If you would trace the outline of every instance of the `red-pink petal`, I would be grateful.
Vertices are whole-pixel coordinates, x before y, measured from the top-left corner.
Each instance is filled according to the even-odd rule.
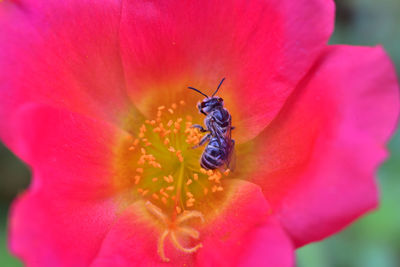
[[[1,30],[0,41],[0,97],[1,101],[0,116],[0,136],[8,145],[13,139],[13,133],[7,130],[9,121],[18,108],[28,102],[37,102],[65,108],[94,117],[116,122],[120,119],[121,113],[125,112],[130,101],[125,95],[125,84],[122,66],[120,60],[118,31],[120,18],[120,1],[116,0],[60,1],[56,0],[48,1],[23,0],[19,1],[3,1],[0,6],[0,26]]]
[[[324,0],[216,1],[143,1],[123,1],[121,25],[121,51],[129,91],[133,100],[143,112],[148,112],[149,99],[178,100],[187,96],[200,100],[202,96],[192,91],[187,90],[187,86],[194,86],[210,94],[214,91],[222,77],[227,78],[219,94],[226,99],[236,124],[242,126],[237,128],[236,136],[239,141],[254,137],[274,118],[286,99],[298,82],[308,70],[326,43],[333,28],[333,2]]]
[[[335,46],[329,48],[308,76],[296,90],[276,120],[257,140],[255,146],[259,154],[253,168],[258,168],[254,175],[253,181],[262,186],[265,195],[280,218],[282,223],[298,245],[321,239],[337,231],[367,211],[375,207],[377,203],[377,193],[374,178],[377,168],[386,156],[385,144],[393,131],[399,111],[399,91],[393,66],[381,48],[368,48],[341,46]]]
[[[28,193],[19,198],[13,205],[11,215],[10,226],[9,245],[12,253],[17,256],[28,266],[38,267],[45,266],[88,266],[92,259],[96,254],[105,235],[111,227],[113,222],[116,218],[115,212],[117,208],[113,199],[72,200],[71,198],[58,197],[47,193],[50,189],[47,188],[42,190],[38,190],[33,193]]]
[[[202,230],[203,248],[199,251],[196,257],[197,266],[207,267],[216,266],[288,266],[293,266],[293,252],[291,243],[282,229],[274,220],[270,215],[271,211],[259,187],[251,183],[234,180],[227,184],[235,188],[232,198],[227,206],[222,208],[222,212],[215,220],[210,222],[205,229]],[[254,265],[255,261],[259,264]]]
[[[29,190],[14,204],[11,215],[10,228],[10,243],[12,252],[22,258],[24,262],[30,266],[87,266],[95,255],[100,246],[102,240],[114,221],[119,208],[118,199],[121,195],[113,184],[112,149],[116,135],[122,134],[113,126],[66,111],[62,111],[49,107],[32,105],[21,110],[14,120],[17,131],[20,135],[17,151],[26,160],[32,164],[34,177]]]
[[[267,223],[253,230],[249,233],[246,241],[249,242],[243,247],[245,248],[238,265],[243,267],[258,266],[273,267],[277,266],[282,267],[290,267],[294,266],[293,246],[286,233],[282,229],[280,225],[271,218]],[[231,264],[226,266],[232,266]]]

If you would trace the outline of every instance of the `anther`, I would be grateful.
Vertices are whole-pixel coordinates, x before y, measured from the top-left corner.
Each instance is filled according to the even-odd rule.
[[[179,206],[176,206],[176,210],[177,214],[180,214],[182,210],[181,209]]]
[[[140,176],[136,176],[134,177],[135,181],[136,186],[140,181],[141,177]]]

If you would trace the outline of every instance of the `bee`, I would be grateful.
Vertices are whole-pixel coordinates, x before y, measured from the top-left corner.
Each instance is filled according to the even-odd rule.
[[[231,137],[231,132],[234,128],[232,125],[232,117],[228,110],[224,108],[223,99],[214,95],[217,93],[225,79],[224,77],[220,82],[217,88],[211,97],[208,96],[196,88],[188,87],[188,88],[197,92],[206,97],[203,101],[198,103],[197,106],[199,112],[205,115],[204,123],[206,128],[197,124],[191,126],[198,129],[202,132],[208,132],[194,148],[200,147],[201,146],[208,142],[208,143],[203,152],[200,163],[201,167],[207,170],[222,169],[224,170],[233,168],[231,160],[234,150],[235,141]]]

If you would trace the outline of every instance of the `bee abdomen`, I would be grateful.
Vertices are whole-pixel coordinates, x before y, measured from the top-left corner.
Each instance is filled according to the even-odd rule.
[[[201,162],[200,162],[202,167],[206,169],[216,169],[224,165],[227,158],[226,150],[227,151],[226,145],[227,145],[223,138],[216,139],[219,137],[215,137],[211,139],[209,143],[206,147],[202,155]]]

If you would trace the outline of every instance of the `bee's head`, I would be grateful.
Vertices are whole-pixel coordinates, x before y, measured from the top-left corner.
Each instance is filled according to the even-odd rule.
[[[215,97],[206,98],[201,102],[199,102],[197,106],[200,112],[204,114],[206,114],[210,113],[213,109],[221,107],[223,107],[223,99],[217,96],[213,96]]]
[[[225,79],[224,77],[220,82],[217,88],[211,97],[210,97],[199,90],[195,88],[191,87],[187,87],[192,90],[193,90],[206,97],[203,101],[198,103],[197,108],[198,106],[199,111],[205,115],[209,114],[212,110],[219,107],[223,107],[223,99],[217,96],[215,96],[222,84]]]

